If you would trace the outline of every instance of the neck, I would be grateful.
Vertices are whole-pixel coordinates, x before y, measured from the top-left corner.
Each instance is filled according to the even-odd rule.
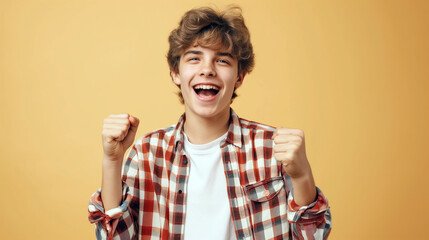
[[[204,144],[212,141],[218,138],[227,132],[229,123],[230,113],[229,108],[227,113],[217,116],[209,118],[205,118],[191,113],[186,112],[186,120],[184,124],[184,130],[187,136],[189,141],[194,144]]]

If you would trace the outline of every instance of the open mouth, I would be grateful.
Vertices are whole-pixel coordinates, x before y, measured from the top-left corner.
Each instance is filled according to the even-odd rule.
[[[219,87],[213,85],[209,85],[199,84],[201,85],[197,85],[193,88],[197,95],[198,95],[202,97],[212,97],[218,94],[219,90]]]

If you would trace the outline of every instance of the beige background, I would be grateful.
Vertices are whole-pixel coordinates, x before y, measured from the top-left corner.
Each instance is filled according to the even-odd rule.
[[[334,227],[330,239],[420,239],[427,234],[428,197],[429,123],[429,1],[367,1],[235,1],[241,6],[251,33],[256,55],[256,69],[245,80],[233,107],[240,116],[272,125],[301,128],[306,132],[308,154],[317,183],[328,197],[332,210]],[[126,1],[0,0],[0,147],[1,220],[0,227],[1,239],[94,239],[94,226],[87,221],[87,203],[91,194],[101,185],[101,121],[110,113],[128,112],[141,118],[140,136],[148,131],[174,124],[183,110],[175,95],[176,89],[169,77],[166,59],[168,33],[177,25],[181,15],[188,9],[210,3],[206,1]],[[219,1],[214,4],[222,9],[229,1]]]

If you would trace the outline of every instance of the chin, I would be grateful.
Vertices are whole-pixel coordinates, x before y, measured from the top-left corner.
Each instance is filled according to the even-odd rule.
[[[195,114],[200,117],[207,118],[211,118],[218,117],[224,113],[228,111],[229,113],[229,105],[226,110],[225,108],[220,108],[219,106],[194,106],[193,109],[194,114]]]

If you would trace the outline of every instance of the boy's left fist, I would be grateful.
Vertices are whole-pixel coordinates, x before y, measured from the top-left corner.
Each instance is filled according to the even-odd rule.
[[[293,179],[297,179],[311,173],[311,168],[306,156],[305,147],[304,131],[298,129],[284,128],[280,127],[276,129],[276,130],[272,138],[275,144],[274,147],[274,156],[277,161],[281,162],[287,174]]]

